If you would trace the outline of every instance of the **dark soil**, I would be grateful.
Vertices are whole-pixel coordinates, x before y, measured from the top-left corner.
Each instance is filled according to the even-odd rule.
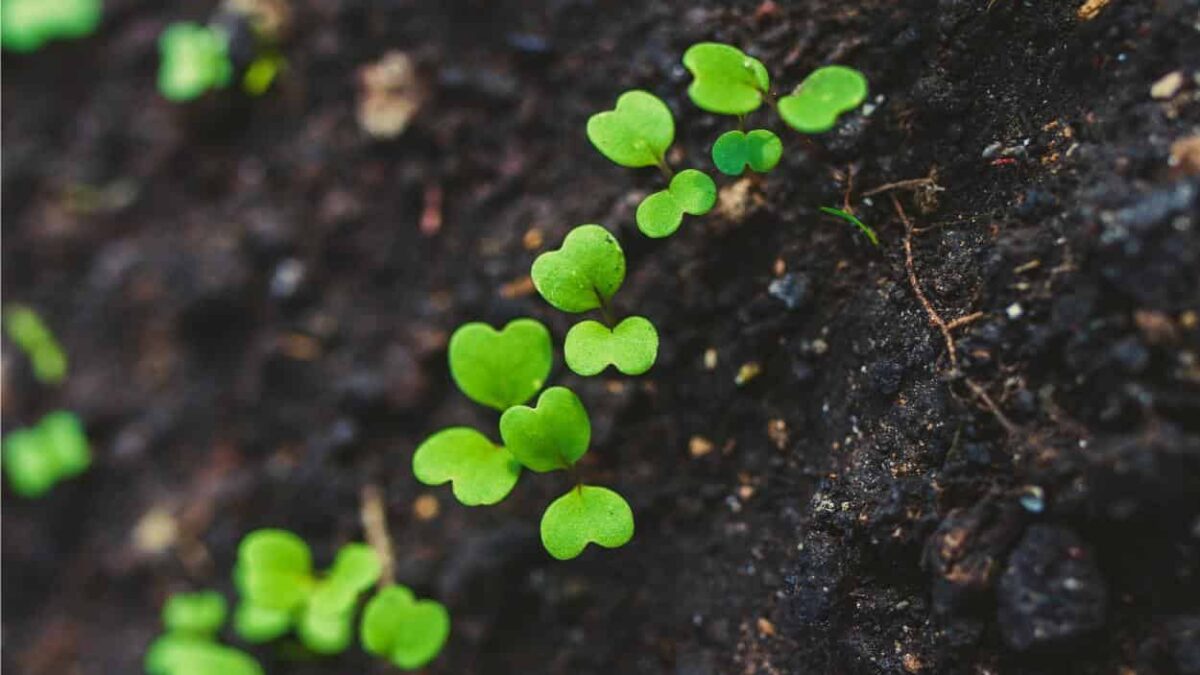
[[[229,572],[240,536],[268,524],[301,532],[324,564],[343,541],[361,539],[360,490],[371,483],[384,489],[400,580],[450,606],[455,632],[434,673],[1081,673],[1200,674],[1200,177],[1195,164],[1169,162],[1173,143],[1200,132],[1200,1],[1114,1],[1090,21],[1076,17],[1081,1],[955,0],[694,4],[446,0],[434,3],[297,0],[281,86],[253,102],[228,93],[180,110],[155,94],[156,36],[169,20],[204,19],[216,3],[111,0],[99,35],[3,60],[3,297],[41,310],[71,356],[71,375],[61,388],[42,387],[6,342],[2,416],[7,430],[61,406],[81,414],[95,445],[95,467],[35,502],[3,492],[3,664],[10,673],[137,673],[168,593],[207,586],[231,591]],[[664,337],[658,365],[644,378],[555,376],[585,399],[596,431],[584,472],[630,498],[639,531],[630,546],[557,564],[541,550],[536,527],[542,508],[567,485],[565,477],[528,475],[500,507],[471,509],[415,482],[408,466],[416,443],[445,424],[496,422],[454,390],[446,372],[445,338],[460,322],[537,316],[562,336],[570,321],[522,289],[538,230],[548,248],[585,221],[613,227],[629,254],[630,274],[617,308],[650,316]],[[674,238],[650,242],[633,229],[633,205],[662,179],[609,165],[584,139],[585,119],[631,87],[660,94],[677,113],[679,164],[711,170],[707,146],[730,122],[698,111],[687,99],[681,52],[704,38],[737,43],[767,63],[781,89],[835,60],[864,70],[872,86],[871,106],[809,144],[787,131],[785,160],[769,177],[726,192],[718,214],[690,219]],[[433,96],[398,141],[372,142],[355,123],[356,70],[394,48],[418,58]],[[389,672],[357,651],[317,661],[281,645],[254,650],[271,673]],[[906,264],[904,227],[892,195],[912,220],[912,273],[943,321],[982,314],[952,329],[953,353],[914,292]],[[155,553],[133,535],[150,513],[176,522],[176,543]],[[883,240],[877,250],[849,225],[817,213],[846,199]],[[901,189],[863,197],[872,187],[931,174],[942,191]],[[422,214],[438,189],[444,195],[438,232],[421,233]],[[1185,77],[1170,98],[1152,99],[1151,85],[1176,69]],[[421,521],[413,502],[435,494],[441,513]],[[736,373],[753,361],[762,374],[738,387]]]

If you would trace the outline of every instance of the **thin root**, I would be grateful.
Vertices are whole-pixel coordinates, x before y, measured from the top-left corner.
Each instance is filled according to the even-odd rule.
[[[368,543],[376,551],[381,563],[380,587],[394,584],[394,559],[392,553],[392,542],[387,528],[386,513],[381,490],[375,484],[367,484],[362,487],[360,515]]]

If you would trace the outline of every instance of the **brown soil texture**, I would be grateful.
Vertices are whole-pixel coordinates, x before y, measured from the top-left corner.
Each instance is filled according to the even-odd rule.
[[[1114,0],[1083,20],[1079,0],[874,0],[729,3],[295,0],[282,81],[262,99],[225,93],[182,107],[155,93],[156,36],[170,20],[206,20],[217,3],[112,0],[96,36],[3,60],[3,300],[37,307],[71,355],[71,374],[60,388],[37,384],[24,358],[5,342],[3,420],[9,430],[60,406],[80,413],[95,447],[94,468],[36,501],[3,495],[3,667],[14,674],[134,673],[159,627],[158,609],[169,593],[212,586],[227,592],[238,539],[257,526],[289,527],[307,538],[322,565],[343,542],[361,539],[360,492],[369,484],[383,489],[400,581],[449,605],[454,634],[429,673],[1200,674],[1200,169],[1183,141],[1200,133],[1200,1]],[[459,395],[446,372],[445,337],[461,322],[536,316],[560,339],[571,322],[521,285],[533,258],[578,223],[607,225],[625,245],[630,272],[616,309],[651,317],[663,337],[658,364],[643,378],[553,376],[582,396],[595,427],[583,474],[628,496],[638,524],[632,544],[559,564],[543,553],[536,531],[542,509],[569,485],[567,476],[528,474],[500,506],[469,509],[412,479],[410,456],[424,436],[453,423],[494,430],[496,418]],[[869,105],[811,141],[782,128],[766,108],[749,121],[782,134],[786,157],[770,176],[741,183],[723,176],[720,212],[688,220],[673,238],[649,241],[633,227],[633,207],[662,177],[611,165],[585,140],[585,121],[627,89],[644,87],[665,99],[677,116],[676,166],[712,170],[709,145],[732,121],[701,112],[688,101],[681,53],[702,39],[730,42],[765,61],[781,91],[826,62],[857,66],[871,81]],[[395,141],[372,141],[354,119],[360,68],[396,48],[417,60],[430,94],[409,129]],[[358,650],[316,660],[286,642],[251,650],[271,673],[390,673]],[[149,512],[175,520],[176,543],[157,554],[136,546],[135,530]],[[816,208],[847,203],[880,234],[880,247]],[[936,170],[936,187],[870,190]],[[437,498],[438,515],[422,521],[413,505],[425,494]],[[1156,99],[1151,86],[1178,70],[1178,86]],[[738,386],[737,373],[752,362],[762,373]],[[712,444],[707,455],[690,452],[695,436]]]

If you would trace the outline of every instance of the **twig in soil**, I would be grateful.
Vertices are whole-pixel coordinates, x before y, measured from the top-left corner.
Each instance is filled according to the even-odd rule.
[[[905,228],[905,234],[903,242],[907,275],[911,286],[920,303],[926,312],[930,323],[937,327],[943,336],[951,363],[953,374],[958,374],[958,358],[956,352],[956,344],[951,334],[950,328],[940,315],[933,307],[925,295],[916,276],[912,247],[913,226],[896,195],[890,195],[894,207]]]
[[[933,177],[925,177],[924,178],[908,179],[884,184],[862,193],[863,197],[872,196],[884,192],[903,189],[915,189],[925,187],[932,187],[936,189],[940,189]]]
[[[972,392],[989,410],[1009,435],[1017,435],[1020,430],[1003,412],[983,387],[969,378],[964,378],[964,382]]]
[[[381,490],[375,484],[367,484],[362,487],[360,516],[368,543],[376,552],[381,564],[380,587],[393,585],[395,581],[391,539],[387,528],[386,513]]]
[[[952,331],[958,328],[972,323],[985,316],[985,313],[979,311],[960,317],[951,321],[946,324],[948,329]]]

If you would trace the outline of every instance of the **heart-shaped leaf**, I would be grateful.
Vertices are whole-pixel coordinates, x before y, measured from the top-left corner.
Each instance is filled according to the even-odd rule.
[[[769,75],[765,67],[760,61],[729,45],[716,43],[699,43],[689,48],[684,54],[683,63],[695,78],[688,90],[689,96],[697,106],[707,111],[719,114],[740,115],[753,111],[761,105],[764,93],[768,92],[770,87]]]
[[[622,320],[613,330],[596,321],[588,320],[578,323],[568,331],[564,346],[565,361],[571,370],[582,376],[592,376],[601,372],[611,364],[626,375],[641,375],[652,367],[656,359],[659,340],[656,330],[650,321],[640,316],[633,316]]]
[[[584,405],[571,390],[563,387],[551,387],[540,395],[536,408],[517,406],[505,411],[500,420],[500,431],[506,445],[520,464],[537,473],[569,468],[585,453],[590,442],[590,422]]]
[[[662,100],[647,91],[636,90],[623,93],[618,99],[614,110],[601,112],[591,116],[587,124],[587,136],[596,148],[606,157],[618,165],[634,168],[663,164],[666,151],[674,140],[674,121],[670,110]]]
[[[144,667],[147,675],[262,675],[262,668],[253,658],[241,651],[215,643],[210,640],[191,636],[168,633],[155,640],[148,650],[144,659]]]
[[[716,186],[711,178],[699,170],[689,169],[680,172],[673,177],[667,189],[649,195],[639,206],[636,213],[636,219],[639,229],[647,236],[653,238],[661,238],[669,236],[677,230],[681,223],[684,214],[701,215],[708,212],[715,204],[717,195]]]
[[[523,318],[511,321],[500,332],[483,323],[468,323],[457,329],[449,341],[449,364],[452,377],[466,396],[479,403],[501,411],[527,401],[541,389],[550,372],[552,364],[552,347],[550,333],[544,325],[533,319]]]
[[[618,493],[603,487],[579,485],[553,502],[546,510],[541,521],[541,537],[545,548],[555,559],[566,560],[577,557],[590,542],[606,548],[616,548],[624,545],[633,537],[634,524],[632,511],[627,502]]]
[[[227,606],[224,596],[215,591],[202,591],[194,593],[180,593],[172,595],[164,605],[162,619],[164,625],[169,632],[181,633],[210,638],[219,631],[226,618]]]
[[[252,644],[259,644],[271,641],[280,637],[287,633],[292,625],[293,612],[289,610],[282,610],[263,607],[244,601],[238,605],[234,615],[234,630],[240,638]]]
[[[413,456],[413,473],[418,480],[427,485],[440,485],[451,481],[454,496],[463,504],[470,506],[495,504],[505,498],[515,485],[520,475],[521,467],[509,450],[496,445],[478,431],[465,427],[455,427],[440,431],[424,441]]]
[[[243,597],[251,603],[269,609],[288,610],[296,608],[306,601],[315,581],[312,575],[311,555],[306,543],[292,532],[276,529],[261,529],[248,534],[239,545],[235,577]]]
[[[560,249],[543,253],[533,263],[531,275],[535,288],[546,301],[560,311],[577,313],[599,308],[609,301],[623,283],[626,267],[624,253],[614,236],[601,226],[589,224],[576,227],[566,237]]]
[[[388,660],[397,667],[408,670],[420,668],[434,659],[441,650],[450,633],[450,616],[440,603],[429,600],[418,601],[407,587],[396,585],[383,588],[367,604],[360,624],[360,640],[365,651]]]
[[[793,94],[780,99],[778,106],[779,113],[786,123],[794,129],[803,133],[821,133],[832,129],[839,115],[858,107],[866,97],[868,92],[867,80],[859,70],[839,65],[821,67],[813,72],[798,86]]]
[[[712,158],[718,170],[727,175],[740,176],[747,165],[756,172],[764,173],[774,168],[778,163],[782,155],[782,141],[773,133],[764,129],[756,129],[747,133],[737,130],[730,131],[721,135],[714,144],[712,150]]]

